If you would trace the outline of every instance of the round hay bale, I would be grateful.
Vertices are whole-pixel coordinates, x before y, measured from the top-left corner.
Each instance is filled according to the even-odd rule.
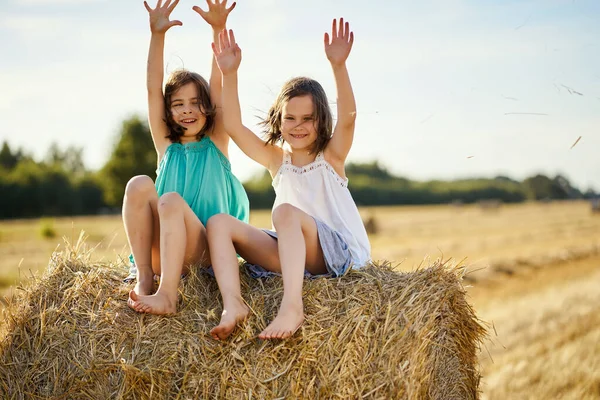
[[[295,336],[285,341],[260,341],[256,336],[276,314],[282,295],[282,279],[254,280],[242,273],[243,296],[251,309],[250,317],[227,341],[213,341],[208,332],[218,322],[221,311],[220,295],[215,280],[203,272],[193,272],[181,283],[179,313],[169,317],[138,314],[127,307],[126,301],[131,285],[122,283],[123,267],[90,264],[83,256],[54,254],[47,275],[22,292],[4,312],[7,323],[0,339],[0,398],[7,398],[218,398],[253,399],[296,398],[319,399],[339,398],[452,399],[478,399],[477,351],[486,331],[465,299],[465,292],[460,282],[461,270],[436,263],[430,267],[407,273],[393,271],[388,264],[351,272],[339,279],[318,279],[305,281],[305,323]]]

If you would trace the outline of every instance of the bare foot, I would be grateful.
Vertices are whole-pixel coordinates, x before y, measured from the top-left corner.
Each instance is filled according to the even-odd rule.
[[[151,277],[147,279],[140,279],[138,278],[137,282],[132,291],[137,295],[151,295],[154,283],[152,277]],[[134,305],[134,301],[130,293],[127,303],[129,307],[135,309]]]
[[[129,299],[132,303],[132,308],[138,312],[155,314],[159,315],[176,314],[177,295],[173,298],[163,293],[158,292],[153,295],[139,295],[132,290],[129,294]]]
[[[276,318],[257,336],[261,339],[286,339],[292,336],[301,326],[304,320],[303,305],[302,303],[298,304],[297,303],[286,305],[282,304]]]
[[[249,312],[248,308],[243,301],[244,300],[237,298],[239,299],[232,300],[228,306],[223,311],[220,323],[209,332],[215,340],[224,340],[231,334],[237,325],[239,323],[245,320]]]

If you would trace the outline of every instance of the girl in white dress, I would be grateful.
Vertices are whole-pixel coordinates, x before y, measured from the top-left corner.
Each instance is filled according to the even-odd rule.
[[[238,93],[237,73],[241,60],[241,51],[231,30],[221,32],[218,44],[213,43],[213,50],[223,77],[223,112],[225,129],[241,150],[252,159],[267,168],[272,176],[276,197],[272,213],[272,221],[275,232],[261,230],[225,214],[218,214],[209,219],[207,227],[210,255],[214,272],[223,300],[223,312],[219,325],[210,331],[216,340],[227,338],[238,323],[246,318],[249,310],[242,299],[236,253],[243,257],[251,266],[251,272],[259,276],[269,272],[282,274],[284,294],[277,316],[258,336],[262,339],[284,339],[292,336],[304,320],[302,286],[305,275],[316,275],[342,276],[350,267],[359,268],[370,262],[370,244],[357,208],[347,187],[344,164],[352,144],[355,126],[356,106],[346,64],[354,39],[348,23],[340,19],[339,24],[333,19],[331,35],[324,34],[325,52],[333,70],[337,91],[337,122],[333,130],[332,115],[324,90],[318,82],[304,77],[292,79],[285,84],[263,123],[267,140],[262,140],[242,124]]]

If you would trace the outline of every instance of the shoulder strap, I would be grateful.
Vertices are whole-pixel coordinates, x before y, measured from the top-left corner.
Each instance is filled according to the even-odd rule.
[[[286,150],[284,148],[283,153],[283,164],[291,164],[291,157],[290,153]]]

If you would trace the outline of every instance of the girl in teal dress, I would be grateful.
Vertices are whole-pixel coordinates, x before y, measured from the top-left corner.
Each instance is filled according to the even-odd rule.
[[[149,14],[151,33],[147,70],[149,125],[158,156],[158,166],[156,182],[147,176],[135,176],[127,183],[123,205],[123,221],[136,269],[136,284],[129,294],[128,305],[136,311],[157,314],[175,314],[178,297],[178,287],[181,275],[187,273],[190,265],[196,264],[211,265],[205,226],[209,217],[219,213],[226,213],[242,221],[248,221],[249,203],[245,190],[237,178],[232,174],[228,154],[229,137],[224,129],[221,111],[221,75],[213,57],[210,85],[199,74],[184,70],[174,71],[167,80],[163,95],[163,57],[165,33],[170,27],[183,24],[169,17],[179,0],[159,0],[154,10],[144,1]],[[228,14],[234,8],[235,2],[228,8],[225,0],[208,1],[208,11],[193,7],[212,27],[214,40],[225,27]],[[155,275],[161,276],[157,292],[152,293]]]

